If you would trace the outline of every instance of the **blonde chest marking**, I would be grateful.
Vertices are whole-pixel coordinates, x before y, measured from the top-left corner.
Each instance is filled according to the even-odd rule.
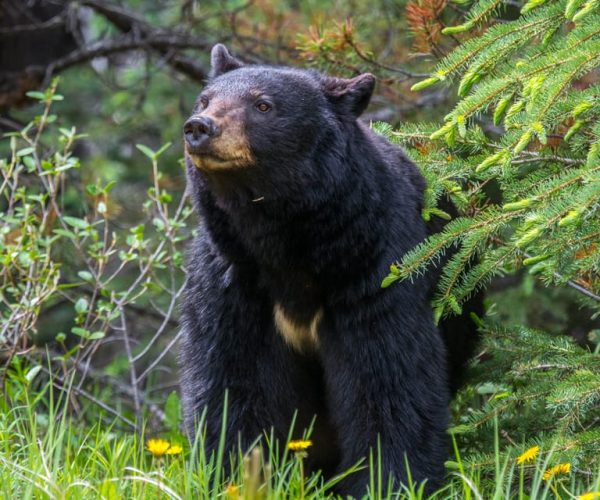
[[[304,324],[295,322],[288,317],[285,312],[279,304],[275,304],[274,309],[274,321],[277,329],[284,339],[286,343],[299,352],[308,352],[316,350],[319,344],[318,333],[318,327],[323,315],[322,309],[318,310],[310,321]]]

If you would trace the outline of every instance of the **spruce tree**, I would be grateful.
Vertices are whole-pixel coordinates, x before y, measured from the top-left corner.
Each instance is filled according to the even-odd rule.
[[[420,167],[428,182],[422,216],[427,220],[437,217],[449,220],[444,231],[429,238],[393,265],[382,286],[393,286],[395,281],[409,279],[441,263],[447,248],[459,249],[442,268],[442,276],[433,301],[436,319],[460,312],[464,302],[498,275],[527,271],[547,285],[574,287],[592,315],[600,315],[600,51],[600,3],[596,0],[527,0],[516,19],[493,22],[506,4],[497,0],[475,1],[462,23],[442,30],[447,37],[459,37],[460,44],[440,62],[430,77],[413,85],[413,91],[423,91],[431,86],[454,85],[458,101],[441,124],[405,124],[396,129],[386,124],[375,124],[378,131],[403,146]],[[505,328],[488,319],[483,329],[482,357],[475,383],[460,395],[456,404],[457,421],[453,431],[463,453],[463,464],[495,470],[494,424],[501,434],[500,451],[510,461],[528,448],[540,445],[542,452],[555,451],[552,460],[572,464],[572,471],[586,477],[598,468],[600,452],[600,346],[594,348],[600,337],[590,338],[587,346],[579,346],[566,336],[553,336],[524,327]],[[446,195],[461,209],[461,216],[453,219],[437,205]]]
[[[600,250],[597,244],[600,234],[600,121],[600,87],[597,70],[600,64],[600,1],[549,2],[529,0],[516,21],[492,24],[485,32],[464,42],[440,62],[432,77],[413,85],[414,90],[456,82],[459,100],[442,124],[405,125],[396,130],[379,123],[378,130],[405,147],[421,167],[428,183],[423,218],[450,216],[436,206],[442,196],[447,195],[460,207],[465,215],[450,222],[444,232],[429,239],[392,266],[384,286],[419,273],[438,260],[448,247],[456,244],[460,249],[445,267],[434,302],[438,317],[460,311],[461,304],[475,291],[483,287],[496,275],[524,266],[547,283],[568,284],[582,293],[596,309],[600,304]],[[465,23],[444,29],[443,33],[452,34],[478,28],[500,6],[502,2],[483,0],[473,6]],[[466,265],[476,256],[480,263],[470,268]]]

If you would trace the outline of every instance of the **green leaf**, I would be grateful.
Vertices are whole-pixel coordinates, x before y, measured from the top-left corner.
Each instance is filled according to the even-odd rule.
[[[22,163],[26,166],[28,173],[31,173],[35,171],[36,167],[36,165],[34,159],[30,156],[26,156],[22,158]]]
[[[37,365],[28,370],[28,371],[25,376],[26,381],[30,384],[40,371],[41,371],[42,367],[41,365]]]
[[[470,432],[474,431],[473,430],[472,426],[465,424],[461,424],[452,427],[448,429],[448,433],[453,434],[464,434]],[[446,467],[449,468],[458,468],[458,464],[456,464],[456,462],[447,461],[446,463]]]
[[[166,401],[165,406],[165,423],[169,430],[174,431],[180,430],[179,429],[181,421],[181,404],[180,399],[176,391],[172,391],[169,395]]]
[[[477,173],[481,173],[485,171],[493,166],[498,164],[502,162],[507,156],[507,151],[500,151],[491,156],[487,158],[477,166],[475,170]]]
[[[597,8],[599,4],[599,0],[588,0],[578,12],[572,17],[572,21],[577,23],[584,17],[591,13]]]
[[[481,395],[496,394],[494,393],[502,392],[506,391],[506,387],[502,385],[491,382],[487,382],[480,385],[477,389],[477,393]]]
[[[160,194],[159,199],[159,201],[163,203],[169,203],[172,201],[172,197],[168,192],[164,191]]]
[[[521,137],[516,145],[513,150],[513,154],[516,155],[520,153],[527,147],[531,140],[533,136],[533,132],[529,130],[528,129]]]
[[[162,146],[159,150],[154,153],[154,159],[156,159],[169,148],[172,144],[171,142],[168,142]]]
[[[86,229],[89,227],[89,223],[86,220],[69,216],[64,216],[63,219],[67,224],[75,228],[82,229]]]
[[[34,99],[41,100],[45,100],[46,98],[45,94],[43,92],[35,91],[29,91],[27,92],[26,93],[26,97],[27,96]]]
[[[86,339],[90,337],[90,332],[86,329],[79,327],[73,327],[72,329],[71,327],[71,332],[76,335]]]
[[[70,239],[77,239],[77,235],[74,233],[70,231],[65,230],[61,228],[56,228],[53,232],[58,235],[69,238]]]
[[[34,152],[35,149],[32,147],[27,147],[17,151],[16,154],[17,157],[22,157],[28,155],[29,155]]]
[[[155,159],[156,153],[146,146],[142,144],[136,144],[137,149],[139,150],[150,159],[153,160]]]
[[[88,271],[80,271],[76,274],[84,281],[92,281],[94,280],[94,276]]]
[[[87,312],[89,304],[87,299],[83,297],[80,297],[76,302],[74,307],[76,312],[79,314],[83,314]]]
[[[105,337],[105,332],[101,331],[97,331],[92,333],[91,333],[88,338],[91,340],[97,340],[101,339]]]
[[[524,248],[526,247],[540,236],[543,232],[542,228],[537,227],[528,231],[520,238],[516,242],[516,246],[519,248]]]

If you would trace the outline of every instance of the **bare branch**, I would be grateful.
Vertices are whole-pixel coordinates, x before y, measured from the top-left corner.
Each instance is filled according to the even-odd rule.
[[[4,27],[0,28],[0,37],[8,37],[15,35],[19,33],[30,32],[37,32],[45,29],[49,29],[65,24],[65,21],[62,14],[53,17],[46,21],[38,23],[34,23],[25,25],[18,25],[10,27]]]

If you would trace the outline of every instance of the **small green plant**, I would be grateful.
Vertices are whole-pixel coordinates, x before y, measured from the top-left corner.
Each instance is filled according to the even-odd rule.
[[[153,180],[141,205],[138,221],[125,227],[114,220],[114,212],[118,207],[112,192],[119,187],[113,181],[99,179],[83,185],[81,177],[94,177],[74,154],[74,146],[86,137],[74,129],[60,126],[60,119],[52,113],[52,104],[64,98],[57,93],[58,81],[54,82],[45,92],[31,92],[29,96],[40,101],[41,113],[21,131],[7,134],[0,145],[7,156],[0,160],[0,346],[3,365],[9,367],[15,355],[47,376],[50,369],[55,370],[54,385],[64,386],[75,380],[71,387],[71,402],[77,407],[79,398],[97,401],[100,407],[133,428],[139,428],[144,412],[149,409],[158,421],[164,420],[164,414],[157,409],[145,392],[150,378],[175,343],[177,337],[164,341],[164,333],[174,332],[176,301],[182,290],[182,242],[189,237],[186,221],[191,212],[183,197],[177,199],[162,186],[158,160],[169,144],[155,152],[143,145],[137,146],[150,160],[148,178]],[[118,406],[107,403],[110,390],[122,396],[114,401]],[[122,346],[120,351],[111,351],[108,347],[116,342]],[[137,324],[144,317],[143,338]],[[102,358],[103,371],[96,368],[97,358]],[[3,367],[0,371],[0,385],[7,373]],[[94,389],[94,394],[87,390],[87,380]],[[124,383],[121,376],[124,371],[128,375]]]

